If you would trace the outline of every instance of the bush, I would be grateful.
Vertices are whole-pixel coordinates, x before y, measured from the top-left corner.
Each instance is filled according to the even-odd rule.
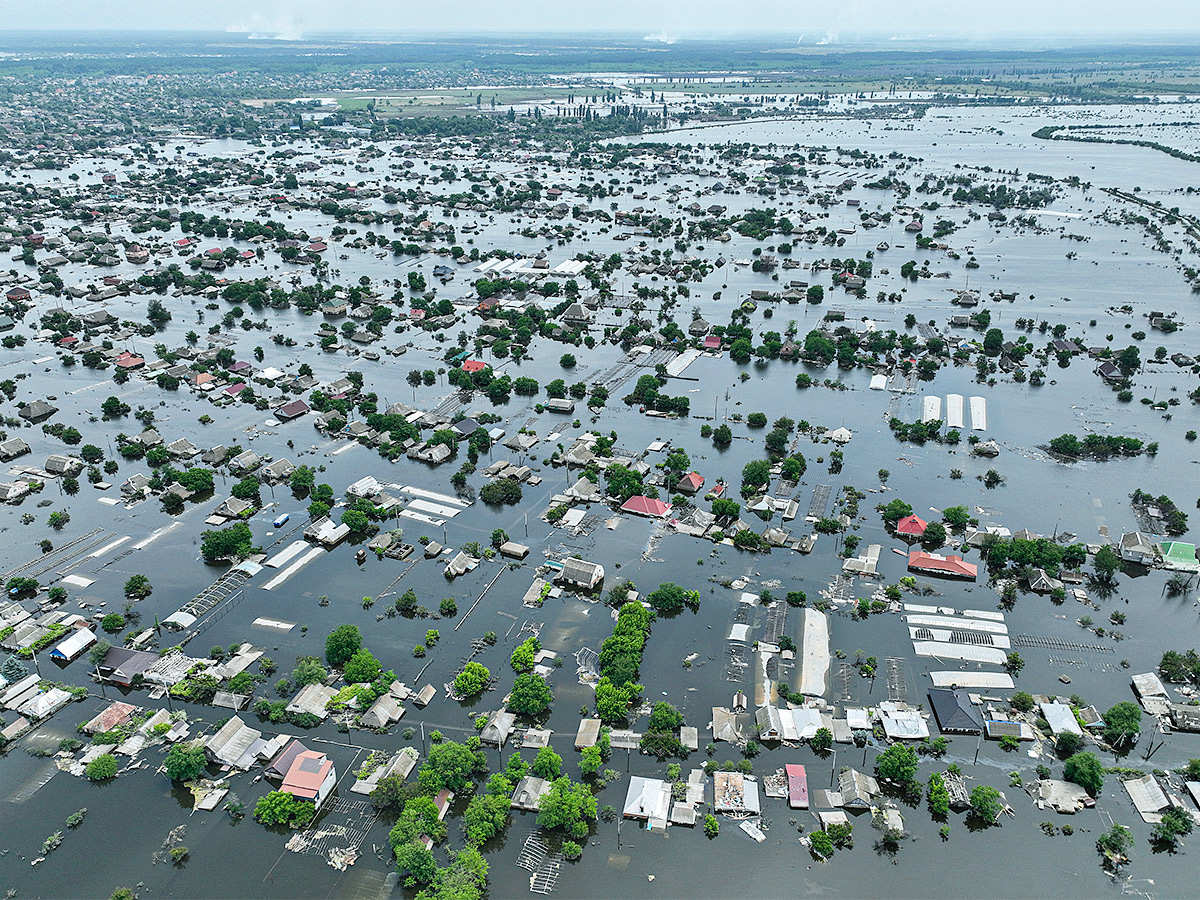
[[[104,753],[92,760],[85,768],[85,776],[92,781],[101,781],[113,778],[118,774],[118,763],[112,754]]]
[[[101,626],[103,630],[109,633],[118,633],[124,629],[125,625],[125,619],[121,614],[115,613],[109,613],[102,618],[101,622]]]
[[[711,814],[706,814],[704,821],[704,832],[706,836],[711,839],[717,837],[720,829],[719,822],[715,816]]]

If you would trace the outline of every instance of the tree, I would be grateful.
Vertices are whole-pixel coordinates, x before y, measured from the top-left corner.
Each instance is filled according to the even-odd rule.
[[[347,684],[363,684],[375,681],[383,672],[381,665],[367,648],[363,647],[356,651],[345,663],[343,673]]]
[[[918,760],[916,752],[913,748],[905,744],[898,743],[890,746],[876,758],[875,767],[877,776],[900,784],[908,784],[914,780],[918,767]]]
[[[152,586],[147,577],[142,574],[135,574],[126,581],[124,587],[124,596],[138,599],[142,599],[148,596],[152,593]]]
[[[943,509],[942,516],[945,522],[949,524],[952,529],[958,530],[962,530],[969,524],[971,516],[967,507],[959,505]]]
[[[942,773],[933,773],[930,777],[927,792],[927,801],[932,815],[936,818],[943,818],[948,815],[950,808],[950,798]]]
[[[741,509],[740,504],[733,500],[725,498],[719,498],[712,501],[712,515],[719,520],[725,519],[732,520],[737,518],[740,514]]]
[[[452,863],[447,867],[437,869],[429,886],[417,894],[416,900],[481,900],[487,882],[488,864],[478,849],[472,845],[452,855]],[[571,851],[564,842],[563,849],[564,855]]]
[[[92,781],[101,781],[110,779],[116,776],[118,771],[118,765],[114,756],[108,752],[98,756],[86,765],[84,772],[85,776]]]
[[[1057,754],[1060,758],[1066,759],[1078,753],[1084,747],[1084,740],[1081,735],[1070,732],[1063,732],[1056,737],[1054,746]]]
[[[253,544],[253,537],[249,526],[242,521],[222,529],[202,532],[201,552],[205,560],[210,561],[243,557],[249,555]]]
[[[510,798],[508,794],[496,795],[489,793],[480,793],[472,798],[463,814],[463,820],[468,840],[474,844],[481,844],[503,831],[509,821]]]
[[[434,795],[445,787],[457,793],[461,793],[474,774],[486,769],[486,760],[481,752],[451,741],[443,741],[432,746],[426,761],[421,767],[418,774],[418,784],[423,794]]]
[[[467,663],[454,679],[454,689],[461,697],[470,697],[482,692],[490,680],[490,671],[480,663],[472,661]]]
[[[544,712],[549,706],[553,699],[552,693],[545,679],[534,673],[524,673],[517,676],[507,707],[516,712],[533,716]]]
[[[1000,793],[996,788],[986,785],[978,785],[970,792],[969,799],[971,814],[981,820],[990,824],[995,821],[1001,810],[1000,801]]]
[[[1194,825],[1191,815],[1183,808],[1172,806],[1162,812],[1161,821],[1153,826],[1151,833],[1151,842],[1174,850],[1178,842],[1178,838],[1191,833]]]
[[[1129,701],[1122,701],[1110,708],[1104,715],[1104,732],[1106,741],[1115,748],[1135,744],[1140,734],[1140,724],[1142,712],[1139,706]]]
[[[580,766],[580,773],[585,776],[594,774],[602,769],[604,762],[602,750],[597,746],[590,747],[586,747],[581,751]]]
[[[1068,781],[1078,784],[1093,795],[1097,794],[1103,786],[1104,780],[1104,770],[1100,760],[1091,752],[1077,752],[1066,760],[1064,768],[1064,778]]]
[[[935,550],[943,546],[946,542],[947,532],[946,528],[939,522],[929,522],[921,537],[921,545],[925,548],[931,550]]]
[[[553,781],[550,791],[542,797],[541,805],[537,818],[538,825],[548,829],[561,828],[570,836],[577,839],[586,837],[588,830],[588,820],[595,821],[597,812],[597,802],[587,785],[572,782],[567,776],[560,776]]]
[[[316,657],[305,657],[299,660],[291,678],[292,682],[297,686],[304,686],[310,684],[322,683],[329,674]]]
[[[647,595],[647,602],[657,611],[665,613],[674,612],[682,609],[685,603],[685,590],[677,584],[671,583],[662,583],[658,588]]]
[[[712,431],[711,437],[714,445],[721,448],[727,447],[731,444],[733,436],[732,431],[727,424],[721,424]]]
[[[770,463],[765,460],[756,460],[744,465],[742,472],[742,489],[743,495],[757,492],[753,489],[764,488],[770,483]]]
[[[1111,583],[1116,573],[1120,570],[1121,562],[1115,551],[1111,547],[1103,546],[1095,554],[1093,562],[1097,579],[1105,583]]]
[[[325,654],[327,662],[332,666],[343,666],[362,646],[362,636],[357,627],[350,624],[344,624],[334,629],[326,639]]]
[[[245,477],[235,484],[231,489],[232,496],[241,500],[253,503],[256,507],[261,505],[260,490],[261,486],[258,480],[252,477]]]
[[[897,498],[880,508],[881,515],[885,523],[894,524],[902,518],[912,515],[913,510],[911,505]]]
[[[983,344],[983,348],[986,355],[991,356],[998,356],[1003,347],[1003,332],[998,328],[990,328],[985,334]]]
[[[393,774],[381,778],[370,794],[371,803],[378,809],[399,812],[407,801],[418,795],[420,788],[416,783],[407,782],[404,777]]]
[[[827,859],[832,856],[834,852],[834,848],[832,839],[826,831],[819,830],[813,832],[810,837],[810,848],[812,853],[820,859]]]
[[[720,829],[719,822],[716,817],[711,814],[706,814],[704,821],[704,832],[706,836],[711,839],[717,837]]]
[[[561,773],[561,758],[550,746],[541,747],[536,755],[530,771],[536,776],[551,781],[559,777]]]
[[[1011,698],[1011,704],[1013,708],[1021,712],[1028,712],[1033,709],[1035,704],[1034,699],[1030,694],[1024,691],[1016,691]]]
[[[288,826],[294,828],[304,827],[310,822],[315,814],[315,805],[311,802],[297,799],[292,794],[281,791],[271,791],[257,801],[253,815],[256,821],[266,826]]]
[[[207,763],[204,747],[199,743],[188,743],[171,746],[165,761],[165,772],[173,781],[180,782],[195,780],[205,770]]]
[[[1004,667],[1010,674],[1016,676],[1024,668],[1024,662],[1017,651],[1012,651],[1007,654]]]
[[[653,708],[647,724],[647,731],[658,733],[672,733],[684,724],[684,718],[673,705],[665,701],[657,701]]]
[[[510,658],[510,663],[513,669],[518,673],[530,671],[533,667],[536,656],[541,648],[540,642],[537,637],[531,636],[515,648]]]
[[[816,732],[809,742],[810,747],[817,753],[826,753],[832,748],[833,736],[829,728],[821,727]]]
[[[1132,832],[1126,827],[1114,823],[1112,827],[1098,838],[1096,844],[1097,850],[1111,859],[1123,858],[1125,853],[1133,845]]]
[[[480,498],[489,505],[514,505],[522,500],[522,487],[516,480],[508,478],[500,478],[485,485],[480,491]]]
[[[566,368],[574,368],[577,363],[575,356],[572,354],[568,353],[562,355],[559,362],[561,367]]]

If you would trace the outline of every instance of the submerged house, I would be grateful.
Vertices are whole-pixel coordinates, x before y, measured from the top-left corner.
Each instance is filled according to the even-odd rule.
[[[605,574],[603,566],[574,557],[569,557],[563,560],[559,580],[569,586],[591,590],[595,588],[603,581]]]

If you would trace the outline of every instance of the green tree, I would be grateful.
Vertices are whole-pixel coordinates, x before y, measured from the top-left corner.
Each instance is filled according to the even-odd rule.
[[[553,699],[551,690],[544,678],[534,673],[524,673],[517,676],[509,701],[508,706],[513,711],[527,715],[538,715],[548,708]]]
[[[587,785],[572,782],[567,776],[560,776],[553,781],[550,791],[543,796],[536,822],[542,827],[549,829],[560,828],[573,838],[580,839],[588,834],[588,822],[596,820],[597,810],[597,802]]]
[[[905,744],[898,743],[890,746],[877,756],[875,763],[876,776],[901,784],[908,784],[914,780],[918,767],[918,760],[916,752],[913,748]]]
[[[1194,823],[1190,814],[1183,808],[1172,806],[1162,811],[1161,822],[1155,824],[1151,831],[1151,843],[1174,850],[1177,845],[1179,837],[1190,834],[1193,829]]]
[[[912,515],[913,509],[911,505],[897,498],[891,501],[887,504],[880,507],[880,512],[885,523],[894,524],[902,518]]]
[[[1121,562],[1115,551],[1111,547],[1103,546],[1097,552],[1094,557],[1093,562],[1097,578],[1103,582],[1110,583],[1121,566]]]
[[[1078,784],[1093,795],[1097,794],[1103,786],[1104,780],[1104,770],[1100,760],[1091,752],[1078,752],[1067,759],[1064,768],[1064,778],[1068,781]]]
[[[515,672],[519,673],[528,672],[532,670],[537,655],[541,648],[540,642],[537,637],[531,636],[515,648],[510,657],[510,663]]]
[[[1033,696],[1024,691],[1016,691],[1011,698],[1011,704],[1013,708],[1021,712],[1029,712],[1034,708],[1035,702]]]
[[[829,728],[820,727],[809,741],[810,746],[816,753],[826,753],[832,748],[833,736]]]
[[[1112,746],[1118,749],[1125,746],[1130,746],[1137,741],[1140,734],[1140,724],[1142,716],[1142,712],[1139,706],[1129,701],[1122,701],[1110,708],[1103,716],[1105,740]]]
[[[970,792],[969,799],[971,814],[984,822],[990,824],[994,822],[1000,811],[1000,793],[996,788],[986,785],[978,785]]]
[[[532,773],[537,777],[552,781],[561,775],[561,758],[550,745],[541,748],[536,755],[531,767]]]
[[[716,817],[711,814],[706,814],[704,820],[704,832],[706,836],[711,839],[717,837],[720,829],[719,822]]]
[[[341,666],[351,659],[358,650],[362,648],[362,636],[357,627],[350,624],[344,624],[334,629],[326,639],[325,654],[327,662],[332,666]]]
[[[479,663],[472,661],[467,663],[454,679],[454,689],[461,697],[470,697],[481,693],[487,685],[491,677],[488,669]]]
[[[382,673],[382,666],[368,649],[364,647],[359,649],[345,662],[343,672],[347,684],[360,684],[374,682]]]
[[[138,599],[142,599],[148,596],[152,593],[152,586],[148,578],[142,574],[136,574],[127,579],[124,585],[124,596]]]
[[[206,561],[215,561],[248,556],[253,546],[253,537],[249,526],[242,521],[219,530],[210,530],[202,533],[201,553]]]
[[[199,743],[189,743],[173,745],[167,755],[165,762],[165,770],[168,777],[177,782],[191,781],[199,777],[205,770],[207,763],[204,747]]]
[[[421,767],[418,774],[418,784],[423,794],[434,795],[445,787],[457,793],[461,793],[475,773],[486,770],[486,760],[481,752],[451,741],[443,741],[432,746],[426,761]]]
[[[948,790],[945,785],[944,777],[939,773],[933,773],[930,777],[927,790],[927,800],[931,814],[936,818],[943,818],[948,815],[950,808],[950,798]]]

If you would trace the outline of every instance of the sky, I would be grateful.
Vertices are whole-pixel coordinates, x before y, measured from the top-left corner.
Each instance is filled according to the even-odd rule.
[[[5,0],[0,30],[204,30],[296,40],[331,32],[377,32],[394,36],[424,32],[640,32],[650,43],[750,33],[776,35],[784,42],[851,42],[862,37],[908,39],[936,37],[986,41],[990,39],[1065,35],[1118,37],[1127,33],[1200,33],[1200,0],[1062,0],[469,0],[447,4],[395,0],[204,0],[199,4],[184,4],[174,0]]]

